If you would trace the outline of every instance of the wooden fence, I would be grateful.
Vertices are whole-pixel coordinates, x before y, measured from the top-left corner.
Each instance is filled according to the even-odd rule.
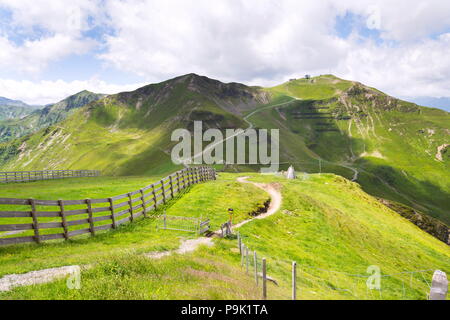
[[[215,179],[215,170],[208,167],[192,167],[178,171],[162,179],[158,182],[150,185],[139,190],[108,198],[98,199],[68,200],[45,200],[23,199],[0,198],[0,220],[10,218],[30,219],[29,223],[11,224],[0,224],[0,232],[6,231],[6,237],[19,233],[33,231],[33,235],[14,237],[0,238],[0,245],[14,244],[28,242],[38,242],[55,239],[68,239],[74,236],[89,233],[93,235],[98,231],[110,229],[137,218],[143,214],[145,218],[148,212],[157,208],[160,204],[164,204],[177,193],[193,184]],[[48,233],[53,229],[58,229],[58,233]],[[7,206],[7,211],[1,211],[2,206]],[[61,220],[56,222],[50,218],[58,218]],[[79,219],[82,214],[84,219]]]
[[[96,177],[100,175],[100,171],[96,170],[43,170],[39,171],[26,171],[4,172],[0,172],[0,182],[7,183],[23,182],[27,182],[41,180],[60,179],[64,178],[79,177]]]

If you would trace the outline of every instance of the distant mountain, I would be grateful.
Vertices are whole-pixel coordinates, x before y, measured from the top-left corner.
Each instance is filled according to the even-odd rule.
[[[434,108],[438,108],[448,111],[446,112],[450,112],[450,97],[443,97],[439,98],[429,97],[405,97],[404,99],[408,101],[411,101],[420,105],[421,105]]]
[[[23,107],[27,107],[29,106],[25,103],[19,100],[12,100],[4,97],[0,97],[0,106],[14,106]]]
[[[23,117],[40,108],[40,106],[31,106],[21,101],[17,100],[12,100],[4,97],[0,97],[0,121],[4,120],[17,119],[23,118]]]
[[[254,87],[236,83],[226,83],[193,74],[189,74],[156,84],[151,84],[133,91],[108,96],[71,111],[67,118],[34,134],[0,145],[0,170],[64,169],[97,168],[107,175],[136,175],[165,173],[175,168],[170,159],[170,152],[175,143],[170,138],[173,130],[179,128],[192,129],[194,120],[202,120],[205,128],[247,128],[250,124],[255,128],[278,128],[280,132],[280,156],[281,170],[293,163],[296,170],[304,172],[332,172],[356,181],[368,192],[379,197],[399,202],[450,224],[450,147],[450,113],[400,100],[357,82],[340,79],[332,75],[324,75],[307,79],[295,79],[271,88]],[[227,170],[259,170],[257,165],[227,165]],[[56,116],[51,118],[54,124],[61,118]],[[51,113],[57,115],[58,106]]]
[[[97,100],[105,96],[104,94],[97,94],[84,90],[57,103],[48,105],[40,109],[39,109],[28,106],[24,115],[7,118],[0,122],[0,141],[7,141],[34,132],[63,120],[72,113],[76,109],[81,107],[89,103]],[[14,107],[17,108],[26,108],[24,107]],[[8,110],[6,106],[4,110]]]

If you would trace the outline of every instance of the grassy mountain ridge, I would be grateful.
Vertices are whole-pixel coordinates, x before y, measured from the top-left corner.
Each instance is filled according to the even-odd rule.
[[[315,172],[319,171],[318,158],[322,159],[322,170],[341,174],[349,178],[355,178],[369,193],[407,204],[427,213],[449,224],[450,190],[448,175],[450,164],[445,152],[450,133],[450,114],[442,110],[423,107],[388,96],[375,89],[367,87],[359,83],[351,82],[328,76],[324,76],[310,81],[305,79],[293,81],[270,90],[280,96],[292,96],[298,99],[287,105],[264,111],[254,115],[251,120],[259,127],[279,127],[283,136],[281,157],[283,162],[292,162],[297,169]],[[324,94],[323,90],[315,91],[314,82],[324,86],[328,81],[330,84],[328,93]],[[437,156],[440,149],[441,157]]]
[[[280,128],[280,161],[284,170],[291,163],[298,171],[315,172],[333,172],[356,180],[371,194],[405,204],[450,224],[450,185],[448,175],[450,164],[448,154],[450,114],[441,110],[423,107],[397,99],[357,82],[344,80],[331,75],[325,75],[307,79],[296,79],[271,88],[251,87],[236,83],[226,83],[193,74],[189,74],[159,83],[146,86],[133,91],[108,96],[77,109],[66,119],[36,133],[0,146],[0,166],[1,170],[56,169],[98,169],[109,175],[133,175],[166,173],[175,167],[170,160],[170,150],[175,143],[170,141],[171,132],[178,127],[192,129],[194,120],[202,120],[204,128],[247,128],[250,123],[256,128]],[[257,166],[242,166],[246,169],[257,170]],[[230,166],[231,170],[242,168]]]
[[[93,93],[85,90],[71,96],[57,103],[48,105],[41,109],[33,110],[23,115],[23,117],[13,117],[4,122],[0,122],[0,141],[7,141],[16,138],[38,131],[39,129],[46,128],[51,125],[59,122],[63,120],[73,113],[74,110],[83,106],[91,102],[100,99],[106,95]]]
[[[107,174],[141,174],[157,172],[166,172],[174,168],[170,160],[170,151],[173,144],[170,140],[171,131],[178,128],[192,128],[193,120],[202,120],[205,128],[211,127],[230,128],[246,127],[246,123],[239,117],[224,108],[235,103],[243,103],[256,106],[261,98],[256,89],[249,88],[241,89],[241,85],[233,84],[224,88],[219,82],[195,75],[187,75],[157,84],[148,85],[132,92],[126,92],[108,96],[76,110],[74,114],[62,122],[42,130],[35,134],[3,145],[3,168],[19,167],[23,169],[64,167],[69,168],[88,168],[95,167]]]

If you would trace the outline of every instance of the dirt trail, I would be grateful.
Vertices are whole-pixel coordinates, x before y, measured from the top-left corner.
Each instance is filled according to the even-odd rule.
[[[74,265],[28,272],[23,274],[12,274],[3,276],[0,280],[0,291],[8,291],[15,287],[29,285],[45,283],[51,282],[57,279],[65,277],[72,274],[77,270],[79,270],[80,266]],[[241,177],[236,180],[242,183],[250,183],[267,192],[271,196],[271,201],[267,212],[251,219],[246,220],[232,227],[235,229],[255,219],[263,219],[273,214],[278,211],[281,205],[282,197],[275,184],[263,184],[250,182],[246,180],[249,177]],[[213,246],[213,237],[200,237],[200,238],[184,240],[178,249],[172,251],[158,252],[151,252],[144,255],[152,259],[159,259],[174,254],[185,254],[196,250],[200,245]],[[220,231],[218,230],[213,233],[217,235]]]
[[[282,198],[281,193],[277,189],[277,185],[273,184],[269,184],[255,183],[245,180],[249,177],[239,177],[236,181],[243,183],[250,183],[261,189],[265,191],[270,195],[271,199],[269,207],[266,213],[259,215],[254,218],[243,221],[232,227],[234,228],[238,228],[247,223],[255,219],[264,219],[278,211],[281,206]]]
[[[236,180],[241,183],[250,183],[261,189],[265,191],[270,195],[271,199],[269,207],[267,212],[263,214],[259,215],[254,218],[243,221],[233,226],[233,229],[236,229],[249,222],[255,219],[263,219],[277,212],[281,206],[282,198],[281,193],[277,189],[275,184],[266,184],[250,182],[246,180],[249,177],[240,177]],[[194,239],[184,240],[180,246],[177,250],[161,252],[151,252],[144,255],[153,259],[158,259],[170,255],[174,253],[183,254],[194,251],[201,245],[213,246],[213,236],[220,234],[221,230],[216,230],[211,237],[202,237]]]

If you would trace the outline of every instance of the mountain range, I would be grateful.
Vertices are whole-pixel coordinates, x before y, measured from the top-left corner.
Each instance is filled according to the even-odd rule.
[[[98,94],[87,91],[82,91],[67,98],[57,103],[51,104],[44,106],[29,106],[20,101],[9,100],[4,98],[6,103],[9,101],[16,104],[2,106],[0,101],[0,142],[8,141],[37,131],[63,120],[77,109],[91,102],[106,96],[102,94]]]
[[[32,106],[18,100],[12,100],[4,97],[0,97],[0,121],[14,119],[19,119],[29,114],[35,110],[41,108],[41,106]]]
[[[194,120],[203,120],[203,128],[246,128],[250,125],[256,128],[278,128],[280,132],[280,161],[283,170],[292,164],[298,172],[332,172],[358,182],[369,194],[404,205],[450,225],[450,169],[449,143],[450,137],[450,113],[437,109],[424,107],[389,96],[378,90],[357,82],[340,79],[332,75],[323,75],[311,78],[292,79],[280,85],[268,88],[232,83],[225,83],[195,74],[189,74],[159,83],[145,86],[134,91],[105,96],[85,91],[19,119],[3,121],[0,126],[0,136],[5,142],[0,145],[0,170],[77,169],[99,169],[106,175],[140,175],[166,173],[177,168],[170,160],[170,151],[174,144],[170,139],[171,132],[178,128],[192,129]],[[217,165],[219,169],[234,171],[245,170],[258,171],[258,166]]]

